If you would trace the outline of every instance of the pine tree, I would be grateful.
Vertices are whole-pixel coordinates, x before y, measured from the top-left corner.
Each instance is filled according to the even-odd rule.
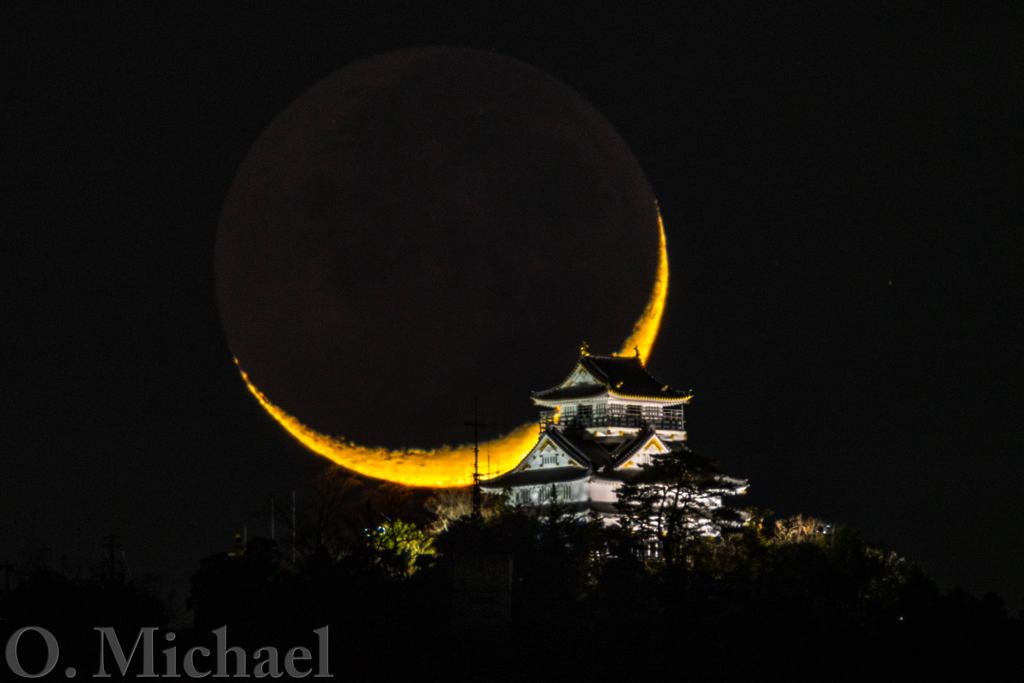
[[[680,561],[682,551],[689,542],[700,536],[717,534],[725,527],[737,524],[741,520],[737,512],[721,507],[721,496],[731,492],[731,488],[723,481],[723,476],[713,462],[686,449],[661,456],[655,456],[651,463],[640,466],[640,472],[622,484],[617,491],[617,506],[621,515],[619,522],[645,550],[655,550],[670,568]]]

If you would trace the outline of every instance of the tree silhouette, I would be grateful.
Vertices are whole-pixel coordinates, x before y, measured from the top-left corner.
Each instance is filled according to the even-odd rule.
[[[736,512],[721,506],[721,497],[733,491],[713,462],[688,450],[681,450],[662,456],[656,456],[651,462],[640,466],[640,472],[623,483],[618,490],[617,508],[620,513],[619,524],[631,533],[644,551],[654,550],[670,568],[675,566],[685,545],[698,537],[719,534],[723,527],[736,525],[742,520]]]

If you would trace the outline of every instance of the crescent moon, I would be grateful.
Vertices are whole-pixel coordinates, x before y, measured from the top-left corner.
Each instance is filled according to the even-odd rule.
[[[308,449],[347,469],[369,477],[416,487],[463,487],[473,483],[474,448],[472,444],[445,446],[435,449],[403,449],[397,450],[359,445],[342,438],[321,433],[303,424],[300,420],[272,402],[251,380],[236,358],[235,362],[246,386],[266,412],[295,439]],[[668,292],[669,269],[664,225],[658,212],[659,248],[655,280],[649,300],[627,339],[618,351],[618,355],[630,355],[637,351],[645,362],[654,346],[660,327]],[[480,444],[480,451],[489,452],[491,466],[498,469],[492,476],[498,476],[514,468],[537,440],[537,424],[531,421],[498,438]]]

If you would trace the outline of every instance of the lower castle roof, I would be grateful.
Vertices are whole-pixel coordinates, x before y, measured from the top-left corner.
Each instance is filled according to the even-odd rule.
[[[549,467],[529,470],[511,472],[489,479],[481,481],[481,487],[491,489],[502,489],[508,487],[554,484],[581,481],[590,476],[590,470],[577,467]]]

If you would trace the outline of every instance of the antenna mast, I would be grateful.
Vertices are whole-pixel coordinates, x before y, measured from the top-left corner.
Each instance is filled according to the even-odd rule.
[[[476,398],[474,398],[474,413],[473,420],[464,424],[473,428],[474,448],[474,462],[473,477],[472,500],[472,518],[476,521],[481,520],[482,497],[480,487],[479,458],[479,428],[488,426],[478,421],[478,403]]]

